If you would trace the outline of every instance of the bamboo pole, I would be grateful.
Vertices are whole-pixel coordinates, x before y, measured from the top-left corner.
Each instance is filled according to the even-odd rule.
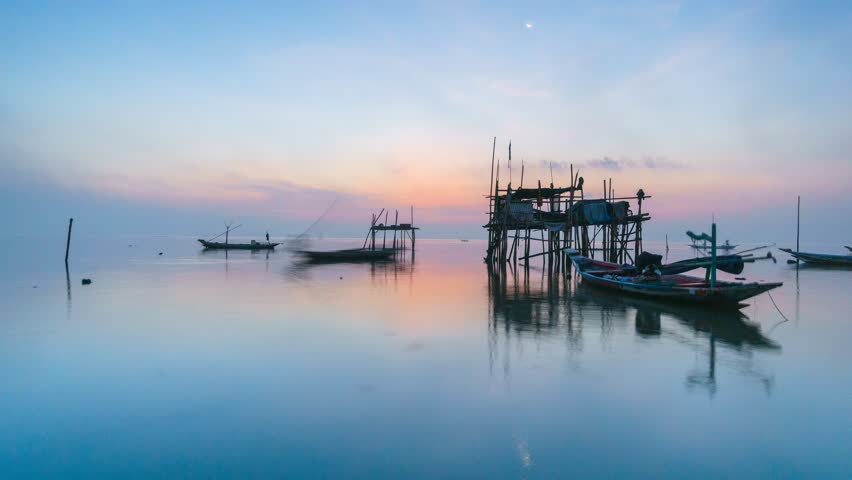
[[[67,235],[66,246],[65,259],[66,269],[67,271],[67,267],[69,258],[70,245],[72,229],[73,222],[73,218],[69,218],[68,230]]]
[[[491,168],[491,174],[489,186],[489,196],[493,198],[494,195],[493,190],[495,184],[494,171],[494,166],[496,150],[496,135],[493,139],[492,153]],[[492,212],[492,206],[491,199],[489,199],[489,216]]]
[[[395,213],[395,225],[393,239],[393,248],[396,249],[397,247],[397,231],[399,227],[398,218],[398,210],[396,210]],[[402,236],[399,237],[402,239]]]
[[[526,256],[521,257],[520,260],[526,260],[530,258],[538,257],[539,256],[546,255],[563,251],[564,249],[568,247],[563,247],[559,248],[547,251],[543,251],[538,253],[525,255]]]
[[[711,228],[712,243],[711,260],[711,274],[710,285],[711,289],[715,288],[716,280],[717,253],[716,225],[714,221]]]
[[[797,198],[797,232],[796,239],[797,237],[796,247],[796,251],[798,255],[800,248],[800,209],[801,199],[800,194]],[[797,255],[796,260],[797,266],[800,262],[800,261]],[[69,227],[69,233],[70,231],[70,225]]]
[[[383,233],[382,249],[384,250],[386,247],[387,228],[388,222],[388,216],[389,212],[388,210],[385,214],[385,219]]]
[[[524,162],[522,157],[522,164],[521,177],[520,184],[519,188],[523,188],[524,171],[525,167]]]

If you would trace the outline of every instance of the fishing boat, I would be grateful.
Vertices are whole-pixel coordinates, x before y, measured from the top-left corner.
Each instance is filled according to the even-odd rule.
[[[738,247],[738,244],[731,244],[728,240],[723,244],[716,246],[717,250],[732,250]],[[699,250],[709,250],[711,247],[711,245],[705,243],[703,244],[691,244],[692,247]]]
[[[233,243],[229,242],[229,236],[230,232],[240,228],[242,224],[232,228],[231,224],[226,224],[226,231],[208,240],[196,239],[206,249],[243,250],[249,250],[253,251],[262,250],[272,250],[280,243],[275,243],[269,242],[269,235],[267,231],[266,237],[267,241],[264,243],[253,240],[249,243]],[[221,237],[223,234],[225,237],[225,242],[214,242],[213,240]]]
[[[205,249],[216,249],[239,250],[272,250],[280,243],[267,243],[257,242],[253,240],[249,243],[238,243],[218,242],[214,242],[201,239],[197,241],[202,244]]]
[[[573,254],[571,260],[584,282],[591,285],[617,291],[660,300],[669,300],[736,308],[742,301],[781,286],[781,282],[770,282],[766,283],[750,282],[709,281],[703,278],[679,274],[650,275],[637,272],[636,268],[597,260]]]
[[[822,254],[803,252],[798,252],[791,249],[780,248],[780,250],[785,252],[797,259],[810,264],[829,266],[852,266],[852,255],[844,255]]]
[[[395,254],[406,250],[406,236],[410,239],[412,252],[414,250],[415,236],[415,231],[420,229],[411,223],[398,223],[399,217],[397,213],[393,224],[387,224],[388,214],[383,207],[378,215],[373,214],[372,221],[363,245],[361,248],[326,251],[304,250],[295,250],[295,253],[303,255],[309,262],[316,263],[386,261],[395,260]],[[381,245],[377,245],[377,232],[384,232],[381,241]],[[380,217],[385,212],[385,222],[379,223]],[[393,232],[393,239],[387,239],[387,232]],[[411,208],[411,217],[413,223],[413,207]],[[399,240],[397,240],[397,233],[400,233]]]
[[[319,263],[322,262],[353,262],[372,261],[389,260],[394,254],[396,250],[388,248],[384,249],[376,249],[359,248],[355,249],[350,249],[327,251],[317,251],[303,250],[296,252],[304,256],[310,261]]]

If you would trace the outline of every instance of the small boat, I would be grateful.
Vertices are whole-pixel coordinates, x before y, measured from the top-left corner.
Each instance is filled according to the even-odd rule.
[[[375,249],[360,248],[356,249],[350,249],[327,251],[315,251],[303,250],[296,252],[303,255],[313,262],[348,262],[371,261],[386,260],[390,259],[396,250],[387,248],[385,249]]]
[[[264,243],[253,241],[247,244],[243,243],[231,243],[213,242],[201,239],[197,240],[203,245],[205,249],[216,249],[239,250],[272,250],[280,243]]]
[[[852,255],[844,255],[822,254],[803,252],[797,252],[790,249],[780,248],[780,250],[785,252],[797,259],[810,264],[829,266],[852,266]]]
[[[732,245],[727,239],[724,244],[720,245],[717,245],[716,249],[723,250],[730,250],[734,249],[739,245],[734,244]]]
[[[718,245],[716,246],[717,250],[722,250],[726,251],[729,250],[733,250],[739,246],[736,244],[730,244],[730,242],[726,240],[725,244]],[[703,243],[701,244],[690,244],[693,248],[701,250],[709,250],[713,247],[709,244]]]
[[[653,299],[694,303],[724,307],[739,308],[742,301],[781,286],[781,282],[761,283],[753,282],[749,283],[721,281],[717,281],[714,286],[703,278],[677,274],[648,275],[638,274],[636,268],[592,259],[576,255],[570,257],[584,283],[603,288]]]

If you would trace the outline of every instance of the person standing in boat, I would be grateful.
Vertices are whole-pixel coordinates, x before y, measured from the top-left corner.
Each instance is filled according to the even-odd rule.
[[[268,231],[267,231],[265,236],[266,236],[267,243],[270,243],[270,239]]]

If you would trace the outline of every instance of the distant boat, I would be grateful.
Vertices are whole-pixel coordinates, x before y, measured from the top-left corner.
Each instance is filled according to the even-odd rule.
[[[752,283],[717,281],[713,287],[703,278],[677,274],[664,274],[657,276],[638,275],[635,268],[596,260],[581,256],[575,255],[571,259],[585,283],[614,291],[660,300],[685,302],[716,306],[737,308],[742,301],[781,286],[781,282],[763,283],[750,282]]]
[[[717,250],[725,250],[725,251],[734,249],[739,246],[736,244],[731,244],[727,239],[724,244],[717,245]],[[691,247],[702,250],[707,250],[711,249],[711,245],[704,243],[706,244],[692,244]]]
[[[297,252],[307,257],[310,261],[317,262],[349,262],[370,261],[385,260],[390,259],[396,250],[388,248],[375,250],[364,248],[350,249],[327,251],[316,251],[302,250]]]
[[[266,237],[267,241],[266,243],[257,242],[253,240],[249,243],[229,243],[229,233],[241,227],[241,225],[232,228],[231,224],[226,224],[226,231],[208,240],[201,239],[197,239],[198,242],[202,244],[205,249],[245,250],[272,250],[280,243],[273,243],[269,242],[269,235],[267,231]],[[221,237],[220,236],[225,235],[225,243],[211,241]]]
[[[737,247],[739,245],[734,244],[732,245],[727,239],[724,244],[720,245],[717,245],[717,249],[726,250],[731,250]]]
[[[852,266],[852,255],[842,255],[822,254],[803,252],[797,252],[790,249],[780,248],[780,250],[785,252],[798,259],[807,263],[812,264],[830,266]],[[850,247],[844,247],[851,250]]]
[[[205,249],[216,249],[239,250],[272,250],[280,243],[262,243],[254,241],[250,243],[230,243],[214,242],[198,239],[199,242],[203,245]]]

